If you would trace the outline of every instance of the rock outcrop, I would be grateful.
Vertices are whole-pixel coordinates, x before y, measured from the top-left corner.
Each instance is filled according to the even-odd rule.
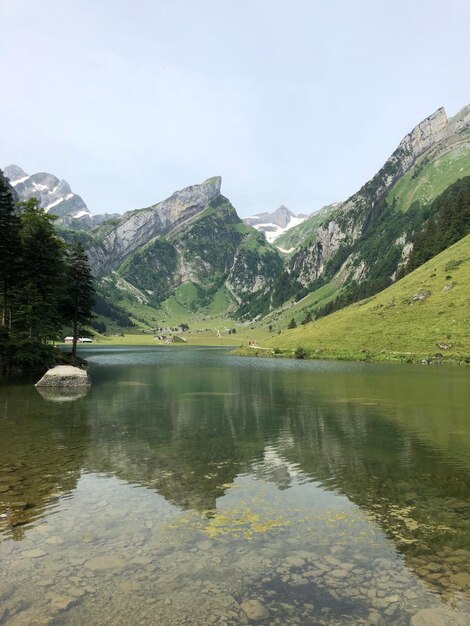
[[[40,380],[36,383],[36,387],[81,387],[91,385],[91,380],[86,371],[74,366],[64,365],[60,365],[48,370]]]

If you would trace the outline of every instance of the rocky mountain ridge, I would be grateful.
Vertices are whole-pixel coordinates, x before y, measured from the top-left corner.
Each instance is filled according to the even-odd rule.
[[[247,307],[254,294],[265,297],[272,287],[274,279],[282,269],[283,263],[280,255],[257,230],[243,223],[230,203],[220,192],[222,179],[217,175],[201,183],[176,192],[163,201],[144,209],[128,212],[118,219],[104,224],[91,232],[87,248],[91,266],[108,298],[127,292],[127,297],[136,297],[142,303],[155,306],[184,288],[186,305],[194,309],[211,306],[214,300],[225,302],[226,307],[234,312]]]
[[[52,174],[41,172],[29,175],[19,166],[12,164],[4,168],[4,175],[8,178],[20,201],[26,201],[33,197],[37,198],[41,207],[47,212],[58,216],[57,223],[62,226],[77,228],[91,228],[109,219],[114,217],[118,214],[92,215],[82,198],[71,190],[70,185],[64,180],[60,180]]]
[[[470,109],[470,105],[450,119],[441,107],[407,134],[377,174],[346,201],[329,205],[309,216],[297,216],[284,205],[272,213],[263,213],[241,220],[227,198],[221,194],[221,178],[217,176],[175,192],[168,198],[149,207],[128,212],[84,232],[75,226],[90,219],[90,213],[79,196],[73,195],[68,184],[48,174],[28,175],[15,165],[5,170],[19,199],[38,195],[43,207],[56,213],[63,209],[60,224],[70,227],[64,238],[77,236],[86,246],[93,271],[111,300],[126,291],[141,303],[157,306],[162,300],[184,292],[184,306],[194,310],[202,310],[217,302],[218,311],[251,319],[290,304],[290,299],[299,300],[327,283],[337,291],[351,284],[370,284],[365,293],[375,293],[392,282],[412,249],[414,237],[427,219],[426,208],[431,200],[459,178],[470,174]]]
[[[431,160],[438,160],[440,156],[462,144],[470,144],[470,106],[467,106],[452,118],[448,118],[444,108],[440,108],[420,123],[404,137],[397,148],[374,177],[346,201],[338,205],[326,222],[318,226],[292,256],[287,271],[301,285],[306,288],[322,275],[329,260],[342,249],[352,246],[363,237],[371,226],[377,219],[379,212],[385,212],[393,208],[382,205],[387,195],[405,174]],[[352,276],[360,279],[367,274],[368,267],[361,263],[360,254],[353,257],[346,253],[342,265],[342,281]],[[408,233],[405,231],[397,235],[395,243],[407,254],[411,249],[405,249]],[[463,170],[462,176],[469,173]]]
[[[111,223],[103,225],[94,231],[94,236],[100,242],[89,249],[90,260],[94,273],[99,276],[115,268],[128,256],[140,247],[146,245],[157,236],[164,236],[179,225],[200,213],[209,206],[211,202],[220,196],[221,177],[215,176],[197,185],[193,185],[178,191],[163,201],[146,208],[127,212]]]

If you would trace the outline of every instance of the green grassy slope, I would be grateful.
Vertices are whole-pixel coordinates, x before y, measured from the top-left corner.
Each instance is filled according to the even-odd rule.
[[[395,199],[397,210],[406,211],[412,203],[417,201],[424,204],[433,200],[449,186],[458,179],[470,175],[470,131],[467,130],[456,137],[453,143],[448,146],[448,150],[443,154],[439,154],[435,157],[426,155],[417,162],[410,171],[397,182],[387,195],[387,202],[390,206]]]
[[[266,341],[262,346],[279,350],[290,356],[299,346],[306,349],[309,356],[317,358],[329,358],[393,360],[415,360],[441,353],[447,358],[470,358],[470,234],[404,278],[377,295],[352,305],[331,315],[291,331],[284,331],[279,335]],[[450,348],[439,347],[439,344],[449,344]]]

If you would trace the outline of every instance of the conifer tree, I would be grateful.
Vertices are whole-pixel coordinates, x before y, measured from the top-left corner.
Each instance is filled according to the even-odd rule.
[[[67,319],[71,321],[73,330],[73,336],[72,355],[76,356],[76,347],[79,334],[79,326],[85,324],[90,323],[93,317],[92,310],[94,303],[94,292],[93,279],[84,247],[78,242],[71,250],[68,255],[66,270],[66,287],[64,303],[64,312]]]
[[[297,324],[295,318],[292,318],[287,327],[289,329],[293,329],[297,328]]]
[[[61,306],[65,285],[64,242],[57,236],[53,225],[54,217],[47,214],[38,204],[37,199],[33,198],[20,204],[22,211],[20,218],[21,225],[20,234],[22,246],[21,267],[21,285],[16,323],[21,337],[33,344],[38,343],[45,344],[50,341],[57,339],[63,324],[63,317]]]
[[[20,251],[19,228],[19,222],[18,218],[15,214],[15,204],[12,192],[7,180],[0,169],[0,300],[1,304],[0,321],[0,325],[7,329],[11,329],[11,304],[12,291],[16,281]]]

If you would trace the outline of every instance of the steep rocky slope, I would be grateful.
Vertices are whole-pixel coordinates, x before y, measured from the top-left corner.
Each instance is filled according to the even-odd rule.
[[[321,221],[300,243],[291,256],[282,284],[289,283],[289,290],[278,295],[278,300],[313,289],[318,279],[329,279],[338,274],[343,283],[352,280],[359,282],[370,279],[379,280],[392,279],[399,265],[405,262],[411,249],[413,236],[425,220],[424,205],[454,181],[470,173],[470,105],[449,119],[442,107],[419,124],[403,138],[398,147],[377,174],[354,195],[328,212],[326,219]]]
[[[214,177],[201,184],[189,187],[175,193],[168,199],[149,208],[127,213],[118,220],[106,224],[93,231],[94,242],[88,250],[94,274],[101,278],[103,289],[109,293],[111,285],[135,295],[142,303],[156,305],[184,285],[193,285],[195,289],[191,305],[192,310],[207,306],[223,289],[228,299],[228,309],[249,312],[249,304],[254,296],[266,296],[272,288],[274,279],[282,269],[283,263],[279,252],[269,245],[262,234],[242,222],[232,205],[220,192],[221,177]]]
[[[132,253],[140,247],[148,243],[155,237],[165,235],[180,224],[201,212],[220,196],[221,177],[213,177],[198,185],[194,185],[176,192],[166,200],[146,208],[128,212],[113,221],[103,225],[94,231],[94,236],[100,243],[88,250],[93,270],[96,275],[100,275],[114,269]]]

